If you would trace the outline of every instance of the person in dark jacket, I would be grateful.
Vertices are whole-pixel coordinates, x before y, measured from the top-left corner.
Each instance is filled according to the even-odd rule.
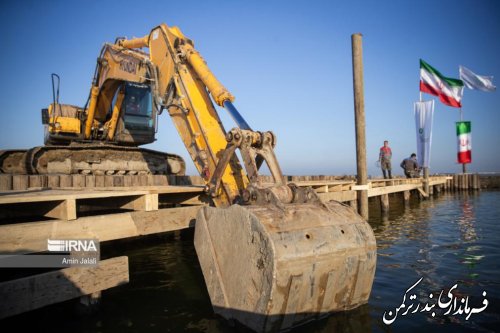
[[[407,178],[417,178],[419,175],[419,170],[420,170],[415,153],[412,153],[410,157],[403,160],[400,165],[404,170],[404,172]]]

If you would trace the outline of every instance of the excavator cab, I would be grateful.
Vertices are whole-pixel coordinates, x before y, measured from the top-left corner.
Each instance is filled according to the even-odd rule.
[[[142,131],[145,133],[154,134],[156,121],[156,110],[154,110],[152,103],[152,98],[149,86],[130,83],[126,83],[125,88],[125,94],[123,115],[124,126],[126,130],[139,132]]]
[[[116,132],[113,139],[114,141],[125,145],[130,144],[139,145],[154,142],[156,130],[156,119],[157,111],[153,104],[152,96],[150,86],[145,84],[140,84],[129,82],[125,82],[123,86],[124,96],[121,105],[120,116],[118,120]],[[117,93],[108,113],[111,118],[113,112],[113,107],[116,103]]]

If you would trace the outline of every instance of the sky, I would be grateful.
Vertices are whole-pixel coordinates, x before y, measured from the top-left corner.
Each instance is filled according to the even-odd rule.
[[[383,141],[388,140],[393,152],[393,173],[401,176],[400,161],[417,150],[413,106],[419,98],[419,58],[423,59],[447,77],[458,78],[458,66],[464,65],[478,74],[495,76],[495,85],[500,86],[500,2],[494,0],[392,1],[187,1],[28,1],[2,0],[0,4],[1,57],[0,66],[0,149],[28,148],[44,144],[40,112],[52,101],[51,72],[61,76],[60,103],[84,106],[88,95],[97,57],[104,42],[113,42],[117,36],[141,37],[161,23],[178,27],[191,39],[217,77],[236,97],[234,104],[254,130],[273,131],[278,139],[276,154],[286,175],[340,175],[356,173],[351,41],[352,33],[362,33],[368,173],[375,177],[382,175],[376,164]],[[470,172],[500,172],[500,91],[489,93],[465,89],[462,108],[464,119],[472,122],[472,163],[467,167]],[[457,148],[455,122],[460,120],[459,109],[443,105],[435,97],[424,94],[424,100],[435,99],[435,108],[430,173],[461,172],[461,166],[456,161]],[[188,175],[197,173],[168,115],[161,115],[156,142],[146,147],[178,154],[186,160]],[[218,109],[226,130],[236,126],[224,109]]]

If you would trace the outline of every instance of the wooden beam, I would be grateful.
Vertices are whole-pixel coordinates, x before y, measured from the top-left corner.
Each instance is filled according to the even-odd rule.
[[[73,267],[0,283],[0,319],[43,307],[52,304],[91,294],[130,282],[129,281],[128,257],[122,256],[100,261],[98,267]]]
[[[142,195],[135,197],[133,197],[128,203],[124,204],[121,208],[146,211],[151,211],[158,210],[158,194],[144,194],[146,195]]]
[[[417,189],[421,195],[422,197],[426,198],[430,197],[429,196],[423,189],[419,187],[418,189],[417,187]]]
[[[318,193],[319,198],[324,202],[327,202],[333,200],[337,201],[342,202],[357,200],[357,196],[356,191],[343,191],[341,192],[334,192],[322,193]]]
[[[385,194],[394,193],[409,190],[413,190],[419,188],[423,187],[422,186],[421,184],[405,184],[403,185],[387,186],[372,188],[368,190],[368,196],[371,197],[377,196]]]
[[[70,198],[66,200],[56,200],[41,202],[35,202],[27,204],[25,203],[16,203],[0,205],[0,218],[4,219],[7,218],[13,220],[17,217],[36,216],[42,216],[55,218],[65,220],[73,220],[77,218],[76,200]]]
[[[167,208],[154,211],[139,211],[115,214],[81,217],[70,222],[61,220],[21,223],[0,225],[0,253],[18,254],[39,252],[47,250],[47,239],[97,238],[100,242],[183,229],[194,226],[197,213],[201,206],[191,206],[189,207]]]

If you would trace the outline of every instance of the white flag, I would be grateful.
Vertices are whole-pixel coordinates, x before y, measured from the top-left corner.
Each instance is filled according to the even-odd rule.
[[[488,92],[492,92],[496,90],[496,86],[493,85],[493,76],[481,76],[476,74],[470,70],[465,67],[460,65],[459,68],[460,78],[464,83],[467,88],[480,90]]]
[[[414,106],[415,122],[416,126],[417,146],[417,160],[420,166],[430,168],[430,157],[431,147],[432,133],[432,129],[434,106],[434,100],[430,101],[420,102],[415,102]]]

